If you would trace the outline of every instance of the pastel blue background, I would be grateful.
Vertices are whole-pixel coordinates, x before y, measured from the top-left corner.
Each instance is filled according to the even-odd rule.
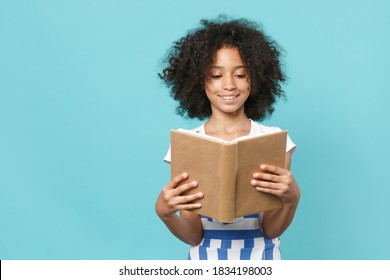
[[[283,259],[390,259],[389,184],[389,127],[390,3],[384,0],[352,1],[329,0],[325,1],[239,1],[217,0],[166,1],[84,0],[43,1],[0,0],[0,259],[186,259],[188,247],[170,234],[154,212],[154,202],[161,189],[169,179],[169,168],[162,161],[169,144],[169,128],[189,128],[199,125],[198,121],[186,120],[174,114],[175,104],[157,78],[160,60],[172,42],[197,25],[201,18],[214,17],[221,13],[251,19],[262,23],[265,29],[284,49],[286,69],[290,79],[284,88],[288,97],[288,102],[279,101],[275,114],[264,123],[286,128],[298,146],[293,159],[293,171],[302,191],[302,198],[293,224],[282,237]]]

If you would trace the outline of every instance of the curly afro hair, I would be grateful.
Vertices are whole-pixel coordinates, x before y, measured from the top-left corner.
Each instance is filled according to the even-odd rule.
[[[248,118],[260,121],[273,114],[274,104],[279,97],[285,97],[284,92],[281,87],[281,83],[285,81],[286,77],[281,68],[280,55],[281,51],[277,43],[269,38],[256,23],[245,19],[238,19],[230,20],[223,16],[213,20],[202,19],[200,23],[200,27],[189,31],[186,36],[173,43],[163,61],[166,67],[158,74],[160,78],[170,90],[170,96],[180,103],[175,111],[182,116],[202,120],[211,117],[211,106],[205,92],[205,84],[212,61],[217,50],[223,47],[237,48],[248,70],[250,79],[250,95],[245,104],[245,113]]]

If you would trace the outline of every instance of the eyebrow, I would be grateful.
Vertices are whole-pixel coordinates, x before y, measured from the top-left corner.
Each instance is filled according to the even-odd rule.
[[[238,65],[240,66],[236,66],[233,68],[234,70],[242,68],[248,69],[246,68],[249,68],[243,65]],[[219,66],[210,66],[211,69],[222,69],[225,67]]]

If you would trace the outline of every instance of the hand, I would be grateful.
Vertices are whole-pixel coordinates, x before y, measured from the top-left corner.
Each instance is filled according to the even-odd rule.
[[[184,192],[192,188],[197,187],[197,182],[195,181],[190,182],[180,185],[181,182],[188,178],[188,173],[183,173],[173,178],[162,190],[157,200],[156,205],[156,211],[158,215],[162,218],[170,216],[174,214],[180,210],[188,210],[202,207],[200,203],[190,203],[195,200],[203,197],[203,193],[199,192],[195,194],[187,195],[180,195]]]
[[[251,183],[259,191],[276,195],[281,198],[283,203],[294,204],[298,204],[300,196],[300,191],[298,186],[293,175],[289,170],[275,166],[262,164],[259,169],[267,173],[254,173]]]

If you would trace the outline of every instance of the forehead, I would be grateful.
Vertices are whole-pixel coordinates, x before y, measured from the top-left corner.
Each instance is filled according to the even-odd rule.
[[[244,67],[245,65],[237,48],[235,48],[223,47],[216,51],[213,57],[213,58],[211,66],[214,67],[214,66],[225,67],[234,65],[235,67],[240,66]]]

